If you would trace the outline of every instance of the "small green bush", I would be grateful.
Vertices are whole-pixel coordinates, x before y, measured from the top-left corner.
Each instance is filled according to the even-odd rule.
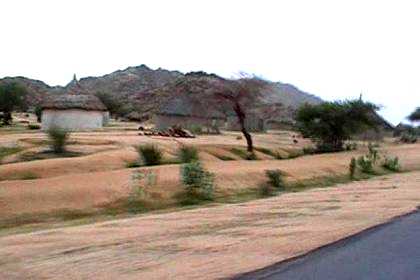
[[[195,124],[188,126],[189,131],[194,134],[197,135],[203,134],[203,127],[199,125]]]
[[[399,163],[399,159],[398,157],[390,158],[386,157],[382,165],[382,167],[388,170],[393,172],[397,172],[400,171],[401,167]]]
[[[161,164],[163,156],[163,152],[160,149],[160,148],[155,145],[151,144],[147,144],[138,147],[138,152],[141,158],[144,165],[148,166],[157,165]]]
[[[411,133],[405,133],[401,136],[400,141],[403,143],[412,144],[417,142],[417,136]]]
[[[185,187],[187,196],[185,202],[189,204],[193,204],[203,200],[213,200],[214,184],[214,174],[211,173],[205,170],[199,161],[193,161],[195,162],[188,163],[181,166],[181,174],[182,182]]]
[[[373,161],[370,157],[366,156],[360,156],[357,160],[357,164],[362,172],[368,174],[374,174],[374,165]]]
[[[37,130],[41,129],[41,126],[38,124],[28,124],[28,129],[33,130]]]
[[[349,142],[351,143],[346,143],[344,148],[345,148],[346,151],[350,151],[357,150],[358,146],[359,145],[355,142]]]
[[[269,184],[277,190],[284,190],[285,188],[285,183],[283,179],[283,175],[281,171],[277,169],[273,170],[266,170],[265,172],[268,179],[268,184]]]
[[[64,153],[66,147],[67,141],[70,135],[70,132],[66,130],[58,128],[52,128],[48,130],[48,136],[50,140],[50,146],[53,152],[59,154]]]
[[[198,151],[195,147],[182,145],[178,151],[178,158],[181,163],[188,163],[199,160]]]
[[[377,144],[375,144],[369,143],[368,148],[369,152],[368,156],[369,158],[372,162],[375,165],[380,158],[380,155],[378,150],[376,149],[380,146]]]
[[[353,179],[354,179],[357,167],[357,163],[355,158],[353,157],[350,162],[349,166],[349,170],[350,178]]]

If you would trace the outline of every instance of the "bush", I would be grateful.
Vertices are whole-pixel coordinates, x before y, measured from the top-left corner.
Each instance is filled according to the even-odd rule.
[[[357,164],[360,168],[363,173],[370,174],[374,174],[374,167],[373,169],[374,164],[372,158],[371,158],[367,156],[360,156],[357,160]]]
[[[398,157],[390,158],[386,157],[383,164],[382,163],[382,167],[388,170],[393,172],[397,172],[400,171],[401,167],[399,163],[399,159]]]
[[[349,170],[350,178],[353,179],[354,179],[357,166],[357,163],[355,158],[353,157],[350,162],[349,166]]]
[[[379,146],[380,145],[376,144],[369,143],[368,145],[368,149],[369,153],[368,156],[374,164],[376,164],[380,157],[379,152],[377,149]]]
[[[146,144],[148,145],[143,145],[138,147],[138,152],[141,158],[144,165],[148,166],[157,165],[161,164],[163,156],[163,152],[157,146],[150,144]]]
[[[283,176],[282,172],[280,170],[276,169],[274,170],[266,170],[265,172],[268,179],[268,184],[269,184],[277,190],[284,190],[285,188],[285,183],[282,176]]]
[[[214,182],[214,174],[209,172],[204,169],[199,161],[195,161],[181,166],[181,174],[182,182],[186,189],[187,197],[186,202],[189,204],[193,204],[198,202],[202,200],[213,200]]]
[[[37,130],[41,129],[41,126],[38,124],[28,124],[28,129],[33,130]]]
[[[202,126],[196,124],[192,124],[194,125],[191,125],[188,127],[191,133],[194,133],[192,134],[198,135],[203,134],[203,130]]]
[[[195,147],[182,145],[178,152],[178,157],[181,163],[188,163],[199,160],[198,151]]]
[[[57,128],[52,128],[48,130],[48,134],[50,141],[50,145],[53,152],[58,154],[63,153],[65,152],[65,148],[67,143],[67,141],[70,135],[69,131],[63,129]]]
[[[413,134],[409,133],[406,133],[402,134],[402,135],[400,139],[401,142],[404,143],[412,144],[417,142],[417,136]]]
[[[346,143],[345,145],[345,149],[346,151],[350,151],[357,150],[358,146],[359,145],[355,142],[350,142],[352,143]]]

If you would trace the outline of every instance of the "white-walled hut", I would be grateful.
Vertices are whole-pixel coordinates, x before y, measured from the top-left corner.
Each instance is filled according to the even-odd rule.
[[[108,122],[109,114],[106,107],[99,99],[99,98],[93,95],[81,94],[59,94],[46,98],[42,105],[42,116],[41,120],[42,124],[42,130],[48,130],[52,128],[58,128],[73,131],[83,131],[101,128]]]

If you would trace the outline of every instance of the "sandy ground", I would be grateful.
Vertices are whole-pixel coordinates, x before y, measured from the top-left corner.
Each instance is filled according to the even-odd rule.
[[[40,172],[50,173],[56,170],[60,173],[63,168],[61,164],[71,161],[77,164],[65,166],[65,170],[70,174],[55,177],[33,180],[22,180],[0,181],[0,211],[2,218],[10,218],[18,215],[43,213],[65,209],[92,209],[128,195],[131,190],[132,184],[131,177],[135,169],[126,169],[95,172],[95,166],[108,166],[112,170],[115,164],[119,164],[121,150],[104,154],[91,155],[90,165],[83,161],[78,163],[79,158],[60,159],[44,161],[45,165],[40,167]],[[254,188],[267,179],[263,172],[268,169],[279,169],[287,173],[287,180],[299,180],[334,175],[347,174],[350,158],[360,152],[350,153],[327,154],[308,156],[287,160],[233,161],[209,161],[204,164],[210,171],[216,174],[217,191],[224,194]],[[143,170],[152,170],[156,175],[156,185],[148,191],[163,202],[168,201],[182,189],[179,176],[179,165],[165,165],[149,168],[143,168]],[[399,156],[404,169],[409,170],[420,169],[420,144],[416,145],[400,145],[387,148],[387,153],[394,156]],[[128,151],[123,155],[127,156],[134,155],[134,151]],[[79,172],[82,165],[85,173]],[[31,164],[31,162],[21,164]],[[69,168],[74,165],[74,169]]]
[[[240,204],[197,209],[165,214],[144,215],[137,218],[10,236],[0,238],[0,279],[96,279],[217,279],[260,268],[306,252],[377,224],[383,223],[395,216],[410,212],[420,205],[420,171],[375,178],[364,182],[356,182],[331,188],[315,189],[304,192],[285,194],[277,197]]]

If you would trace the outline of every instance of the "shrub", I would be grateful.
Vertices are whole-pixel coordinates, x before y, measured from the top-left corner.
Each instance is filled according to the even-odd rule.
[[[178,157],[181,163],[188,163],[199,160],[198,151],[195,147],[182,145],[184,146],[181,146],[178,152]]]
[[[350,162],[349,166],[349,170],[350,178],[353,179],[354,179],[355,174],[357,166],[357,163],[355,158],[353,157]]]
[[[380,147],[376,144],[377,145],[370,143],[369,142],[368,147],[369,152],[368,156],[374,164],[376,164],[380,157],[379,152],[377,149],[377,147]]]
[[[400,139],[401,142],[405,143],[412,144],[417,142],[417,136],[413,134],[409,133],[406,133],[402,134],[402,135]]]
[[[368,174],[374,174],[374,172],[373,165],[374,167],[373,161],[370,157],[366,156],[360,156],[357,160],[357,164],[362,172]]]
[[[181,166],[181,174],[182,182],[186,189],[187,197],[186,201],[188,204],[192,204],[202,200],[213,200],[214,182],[214,174],[209,172],[204,169],[199,161],[195,161]]]
[[[69,131],[63,129],[57,128],[52,128],[48,130],[48,134],[50,141],[50,145],[53,152],[58,154],[63,153],[65,152],[65,148],[67,143],[67,141],[70,135]]]
[[[401,167],[399,163],[399,159],[398,157],[390,158],[386,157],[382,165],[382,167],[390,171],[396,172],[400,171]]]
[[[151,144],[147,144],[138,147],[138,151],[142,160],[142,161],[146,166],[157,165],[161,164],[163,156],[163,152],[155,145]]]
[[[265,172],[268,179],[268,182],[266,182],[277,190],[284,190],[285,188],[285,183],[282,176],[283,176],[282,172],[280,170],[277,169],[273,170],[266,170]]]
[[[194,135],[198,135],[203,134],[203,130],[202,126],[195,124],[192,125],[188,127],[191,133],[196,134]]]
[[[359,145],[355,142],[350,142],[352,143],[346,143],[345,145],[345,149],[346,151],[350,151],[357,150],[358,146]]]
[[[41,126],[38,124],[28,124],[28,129],[33,130],[37,130],[41,129]]]

